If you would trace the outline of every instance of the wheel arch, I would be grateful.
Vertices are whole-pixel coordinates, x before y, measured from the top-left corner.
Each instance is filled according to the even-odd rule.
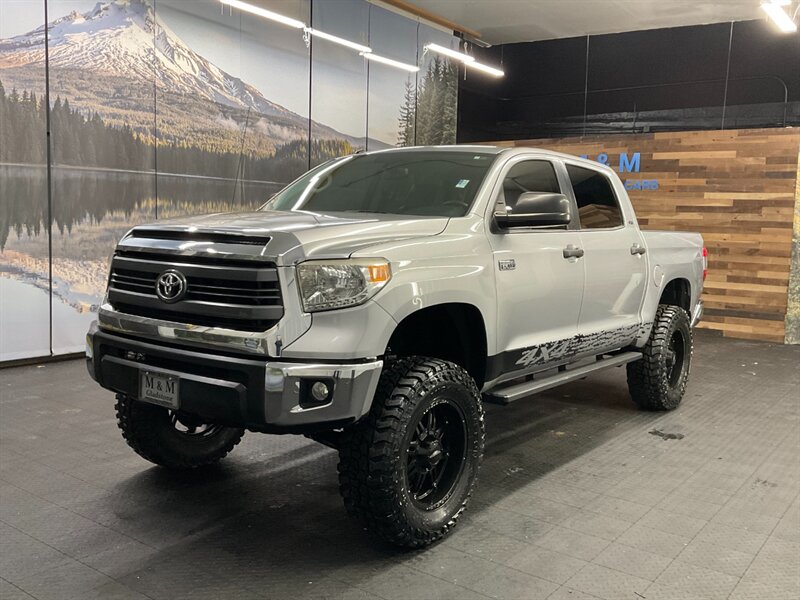
[[[692,293],[691,284],[688,279],[681,277],[677,277],[670,280],[664,287],[659,300],[659,304],[664,304],[678,306],[684,309],[687,313],[691,314]]]
[[[472,304],[460,302],[447,302],[424,307],[410,313],[398,323],[391,335],[386,350],[386,355],[423,356],[450,361],[464,368],[473,378],[480,390],[486,378],[487,336],[485,320],[479,308]]]

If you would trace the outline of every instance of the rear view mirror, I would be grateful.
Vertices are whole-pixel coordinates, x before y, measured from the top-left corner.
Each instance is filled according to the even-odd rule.
[[[526,192],[520,195],[512,210],[507,213],[495,213],[495,221],[500,228],[526,227],[565,227],[571,222],[571,203],[563,194],[543,192]]]

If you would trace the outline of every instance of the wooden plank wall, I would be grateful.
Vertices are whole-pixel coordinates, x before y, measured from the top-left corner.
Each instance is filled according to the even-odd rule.
[[[702,327],[721,331],[725,336],[783,342],[792,246],[792,225],[800,155],[800,129],[750,129],[743,130],[677,132],[530,140],[502,142],[497,145],[540,147],[596,159],[604,152],[611,166],[618,170],[620,153],[640,153],[640,172],[619,174],[623,180],[659,181],[657,190],[629,190],[642,229],[688,230],[701,232],[709,250],[709,273],[704,292],[706,311]]]

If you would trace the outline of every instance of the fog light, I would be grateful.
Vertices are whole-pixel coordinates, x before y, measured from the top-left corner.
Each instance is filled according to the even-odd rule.
[[[330,390],[327,384],[321,381],[317,381],[312,385],[311,390],[311,394],[314,399],[319,402],[323,402],[327,400],[330,393]]]

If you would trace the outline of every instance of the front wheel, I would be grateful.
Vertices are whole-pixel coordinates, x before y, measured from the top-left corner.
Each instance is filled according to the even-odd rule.
[[[118,424],[127,443],[136,453],[153,463],[173,469],[190,469],[212,464],[225,457],[242,438],[245,430],[205,422],[197,417],[133,399],[120,393],[115,406]]]
[[[407,547],[422,547],[439,539],[451,530],[466,507],[473,490],[484,447],[484,420],[480,395],[474,381],[464,369],[452,363],[436,359],[409,357],[388,363],[383,372],[370,413],[364,420],[346,432],[340,448],[340,488],[347,511],[373,533],[394,544]]]
[[[672,410],[679,405],[684,395],[690,370],[693,347],[692,333],[688,314],[683,308],[671,305],[659,305],[651,334],[643,350],[643,359],[627,364],[627,376],[629,389],[632,399],[641,409],[655,411]]]

